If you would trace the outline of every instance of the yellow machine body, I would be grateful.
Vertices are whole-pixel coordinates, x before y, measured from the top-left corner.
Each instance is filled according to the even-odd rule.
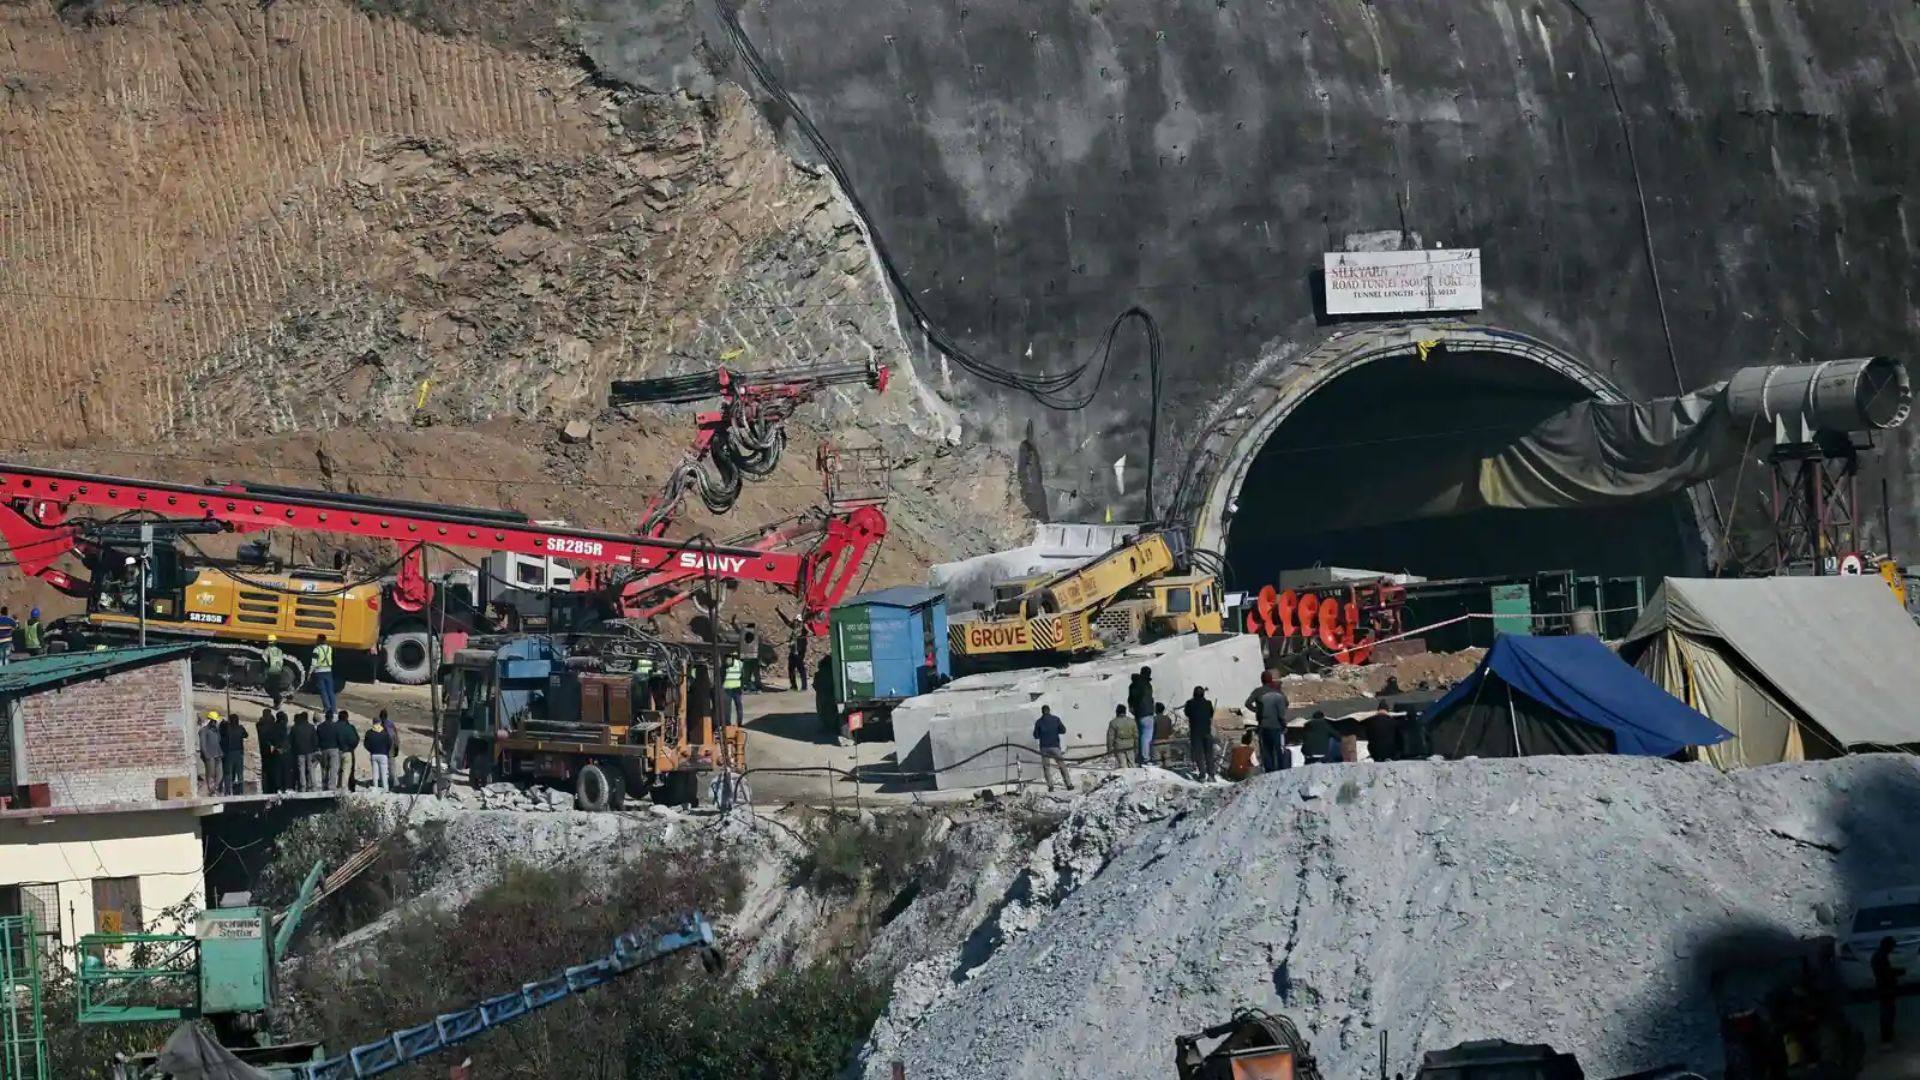
[[[299,569],[275,573],[249,570],[230,575],[211,568],[186,569],[194,577],[182,584],[169,583],[163,573],[150,583],[146,598],[146,624],[149,632],[261,645],[272,635],[285,648],[303,649],[315,645],[323,634],[337,651],[374,650],[380,639],[382,586],[378,583],[348,585],[326,571],[305,577]],[[140,623],[138,580],[102,582],[89,599],[87,621],[96,628],[137,633]]]

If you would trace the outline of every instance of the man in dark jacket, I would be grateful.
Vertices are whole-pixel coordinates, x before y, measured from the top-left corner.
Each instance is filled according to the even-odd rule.
[[[1128,706],[1136,722],[1138,732],[1137,763],[1141,768],[1151,763],[1152,744],[1155,734],[1155,704],[1151,668],[1143,666],[1130,683]]]
[[[1892,953],[1896,946],[1895,938],[1889,936],[1882,939],[1871,958],[1870,965],[1878,1002],[1880,1039],[1882,1043],[1893,1043],[1895,1036],[1897,1000],[1900,981],[1905,972],[1904,968],[1895,967],[1892,962]]]
[[[221,741],[223,753],[223,766],[222,770],[223,794],[238,795],[244,793],[244,759],[245,743],[248,737],[244,726],[236,717],[228,716],[221,722]]]
[[[806,629],[804,625],[795,627],[789,643],[787,654],[787,669],[789,689],[807,689],[808,637]]]
[[[296,715],[291,734],[291,740],[295,756],[297,784],[299,791],[314,791],[320,788],[321,773],[318,732],[308,713],[303,711]]]
[[[260,791],[264,794],[274,794],[280,790],[279,751],[279,738],[277,734],[275,713],[272,708],[264,709],[256,724],[255,732],[260,763],[259,772]]]
[[[353,790],[357,780],[357,754],[361,741],[360,733],[346,710],[339,710],[336,714],[334,731],[335,739],[341,754],[341,763],[335,790],[344,791]]]
[[[1277,671],[1269,669],[1262,674],[1261,684],[1247,699],[1245,706],[1255,716],[1263,770],[1270,773],[1291,767],[1285,747],[1285,739],[1288,701],[1280,686],[1280,681]]]
[[[1195,687],[1192,697],[1184,704],[1183,709],[1189,728],[1190,753],[1197,778],[1203,781],[1210,781],[1216,778],[1214,755],[1214,706],[1206,697],[1206,687]]]
[[[1304,726],[1302,734],[1302,751],[1307,761],[1321,763],[1336,763],[1342,760],[1339,735],[1331,719],[1323,711],[1315,710]]]
[[[369,757],[372,772],[371,785],[374,790],[391,791],[391,757],[394,741],[386,710],[381,710],[374,725],[365,736],[364,745]]]
[[[197,730],[198,748],[201,760],[203,777],[202,790],[206,796],[216,796],[222,793],[224,786],[222,780],[223,765],[222,734],[220,726],[220,713],[210,710],[205,716],[201,727]]]
[[[1062,720],[1052,713],[1049,706],[1043,705],[1033,728],[1033,735],[1039,750],[1043,777],[1049,791],[1055,790],[1051,770],[1058,769],[1063,784],[1068,791],[1075,790],[1064,756],[1063,743],[1066,728]]]
[[[292,723],[285,710],[275,710],[276,756],[278,769],[277,786],[280,793],[299,791],[299,782],[296,775],[298,760],[292,746]]]
[[[321,769],[321,781],[316,790],[333,791],[339,787],[341,759],[341,744],[338,738],[334,713],[330,710],[323,712],[316,728],[316,742]]]
[[[1363,721],[1363,734],[1368,744],[1369,757],[1374,761],[1383,762],[1398,760],[1400,755],[1400,718],[1389,712],[1383,701],[1373,714]]]

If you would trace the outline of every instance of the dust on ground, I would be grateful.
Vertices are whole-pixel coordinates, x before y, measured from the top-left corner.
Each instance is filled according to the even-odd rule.
[[[1577,1056],[1588,1075],[1611,1076],[1680,1063],[1712,1076],[1722,1062],[1718,1010],[1771,987],[1780,970],[1714,977],[1778,948],[1785,956],[1840,928],[1852,902],[1867,891],[1920,881],[1920,857],[1899,839],[1920,807],[1920,762],[1900,754],[1720,773],[1703,765],[1609,756],[1305,767],[1231,786],[1195,785],[1161,773],[1130,771],[1076,800],[1068,823],[1042,843],[988,920],[898,991],[868,1050],[866,1076],[886,1077],[895,1059],[921,1080],[1021,1075],[1156,1080],[1170,1073],[1173,1040],[1253,1005],[1294,1017],[1328,1076],[1372,1075],[1383,1031],[1391,1037],[1387,1073],[1415,1071],[1420,1053],[1483,1037],[1546,1043]]]

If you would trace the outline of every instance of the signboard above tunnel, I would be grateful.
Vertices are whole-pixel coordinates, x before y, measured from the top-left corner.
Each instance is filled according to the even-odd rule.
[[[1482,307],[1480,250],[1476,248],[1362,252],[1329,252],[1324,255],[1326,310],[1329,315],[1477,311]]]

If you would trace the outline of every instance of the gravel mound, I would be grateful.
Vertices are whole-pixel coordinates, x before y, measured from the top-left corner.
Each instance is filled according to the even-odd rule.
[[[1769,948],[1831,933],[1861,892],[1920,881],[1920,853],[1907,840],[1920,811],[1920,762],[1880,755],[1721,774],[1704,766],[1617,757],[1307,767],[1230,788],[1180,784],[1153,770],[1125,772],[1083,797],[1064,827],[1039,845],[1004,900],[962,947],[936,993],[918,970],[867,1047],[866,1076],[884,1078],[897,1058],[915,1080],[1009,1075],[1159,1080],[1171,1075],[1173,1040],[1251,1004],[1288,1013],[1300,1024],[1328,1076],[1377,1076],[1380,1033],[1389,1034],[1387,1072],[1414,1072],[1421,1053],[1484,1037],[1548,1043],[1577,1055],[1588,1076],[1610,1077],[1681,1062],[1711,1074],[1721,1063],[1713,974]],[[1758,989],[1750,973],[1720,983],[1723,997]]]

